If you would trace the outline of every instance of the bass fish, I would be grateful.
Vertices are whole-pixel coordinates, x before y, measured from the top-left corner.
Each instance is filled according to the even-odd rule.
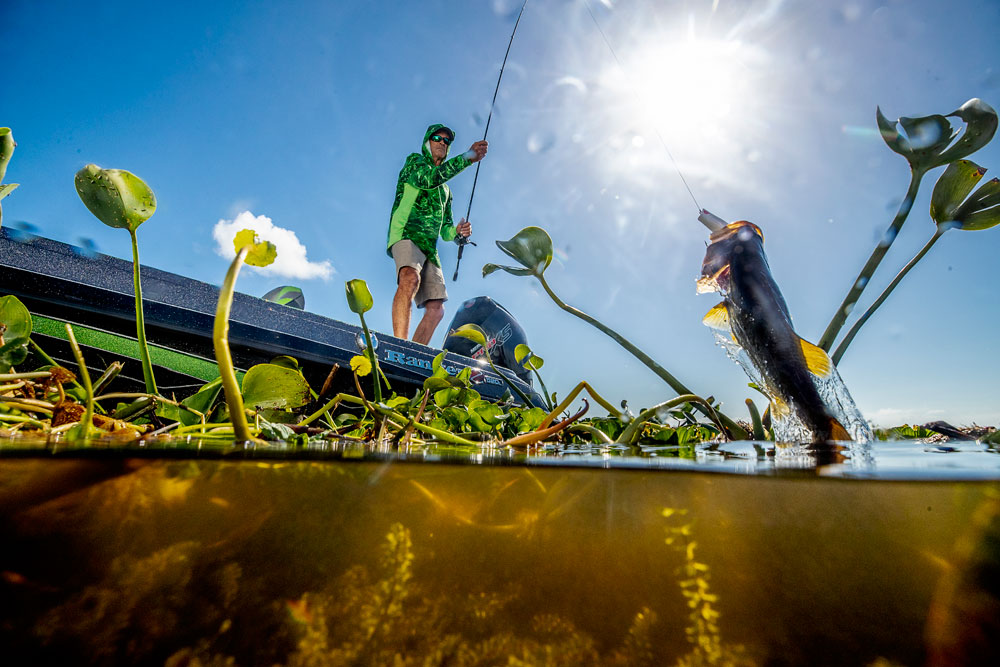
[[[843,386],[831,360],[825,351],[801,338],[795,333],[787,305],[771,273],[763,247],[763,233],[757,225],[746,221],[739,221],[726,225],[720,222],[709,227],[714,229],[703,261],[701,276],[697,283],[697,293],[721,292],[725,299],[705,315],[704,323],[728,335],[746,354],[760,376],[756,378],[749,368],[744,367],[770,399],[772,419],[776,422],[796,418],[811,432],[813,443],[854,440],[838,415],[842,410],[832,409],[818,389],[818,384],[834,375],[839,387]]]

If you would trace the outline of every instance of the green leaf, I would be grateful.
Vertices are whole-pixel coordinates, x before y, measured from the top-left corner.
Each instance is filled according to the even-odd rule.
[[[548,413],[541,408],[533,407],[533,408],[521,410],[519,412],[517,424],[518,432],[528,432],[536,430]]]
[[[423,384],[424,389],[433,392],[439,391],[443,389],[447,389],[451,387],[451,383],[446,378],[434,376],[426,378]]]
[[[0,183],[2,183],[5,176],[6,170],[13,153],[16,145],[10,127],[2,127],[0,130]]]
[[[516,276],[529,276],[534,275],[531,270],[499,265],[491,263],[488,263],[483,266],[482,273],[484,278],[498,270],[502,270]]]
[[[6,184],[0,185],[0,199],[3,199],[20,185],[16,183],[12,183],[10,184]]]
[[[234,251],[238,253],[245,247],[249,245],[250,249],[245,259],[246,264],[253,266],[262,267],[270,265],[275,259],[277,254],[275,245],[268,241],[262,241],[253,229],[243,229],[236,234],[234,238]]]
[[[5,373],[9,371],[11,367],[23,363],[27,356],[27,347],[29,339],[25,337],[9,339],[3,346],[0,346],[0,373]]]
[[[462,429],[469,420],[469,413],[464,409],[457,407],[451,406],[444,408],[441,412],[442,416],[447,420],[451,428],[461,431]]]
[[[372,370],[372,361],[365,355],[354,355],[350,361],[350,367],[358,376],[363,377],[369,375]]]
[[[221,378],[217,378],[204,385],[194,394],[182,400],[181,403],[188,407],[207,415],[216,401],[222,389],[222,382]],[[192,413],[185,411],[181,411],[179,421],[185,425],[190,425],[199,422],[198,418]]]
[[[981,185],[971,196],[969,194],[987,170],[968,160],[960,160],[950,164],[938,181],[933,191],[930,210],[932,219],[939,225],[953,225],[962,230],[971,231],[987,229],[1000,224],[1000,179],[994,178]]]
[[[912,169],[925,171],[964,158],[986,145],[996,133],[998,119],[996,113],[988,104],[975,97],[947,116],[961,118],[966,124],[964,132],[956,141],[959,132],[953,129],[946,116],[934,115],[914,118],[902,117],[895,123],[890,122],[877,108],[877,123],[881,134],[890,149],[904,156],[910,164]],[[902,126],[905,136],[896,129],[897,123]]]
[[[961,224],[960,229],[967,231],[983,230],[1000,224],[1000,179],[993,178],[978,189],[960,208],[955,215],[956,220]]]
[[[437,371],[442,368],[443,361],[446,355],[446,351],[442,351],[433,358],[432,363],[432,370],[436,372]]]
[[[271,359],[270,363],[292,369],[297,370],[300,368],[299,363],[296,358],[286,355],[280,355]]]
[[[307,404],[311,397],[309,385],[300,372],[272,364],[259,364],[250,368],[243,378],[242,393],[244,401],[255,408],[295,408]]]
[[[433,397],[435,405],[442,408],[451,404],[454,399],[458,396],[459,390],[455,388],[449,387],[435,392]]]
[[[32,320],[29,311],[18,298],[12,295],[0,296],[0,335],[7,340],[18,338],[28,338],[32,332]]]
[[[551,240],[549,236],[542,228],[533,226],[524,228],[508,241],[497,241],[496,244],[501,250],[519,263],[532,274],[538,276],[542,275],[551,262],[553,253]]]
[[[354,279],[346,282],[345,286],[347,299],[350,310],[357,314],[362,314],[373,308],[373,299],[371,294],[365,281],[360,279]]]
[[[279,423],[270,422],[266,420],[261,420],[261,430],[259,436],[262,439],[274,442],[282,442],[295,437],[294,431],[289,427],[283,424]]]
[[[499,424],[507,418],[507,415],[495,404],[485,400],[480,399],[471,402],[468,407],[470,415],[475,414],[479,416],[487,425],[494,426]]]
[[[127,229],[133,232],[156,211],[156,198],[149,186],[138,177],[128,171],[115,169],[103,169],[93,164],[88,164],[75,175],[75,185],[79,196],[88,209],[102,222],[110,227]]]
[[[453,336],[462,337],[471,340],[486,349],[487,345],[487,338],[484,331],[477,325],[472,323],[463,325],[449,333],[449,336]]]
[[[955,221],[955,214],[962,203],[986,172],[986,169],[968,160],[959,160],[950,164],[939,179],[934,187],[931,200],[930,211],[931,218],[938,224]]]
[[[541,369],[544,363],[542,358],[534,354],[528,346],[524,344],[518,344],[515,349],[515,358],[518,364],[526,368],[531,368],[537,370]]]

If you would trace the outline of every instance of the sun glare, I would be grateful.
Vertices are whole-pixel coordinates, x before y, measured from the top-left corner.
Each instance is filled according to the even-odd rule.
[[[754,66],[762,61],[762,54],[738,41],[714,41],[692,39],[666,44],[660,43],[638,47],[623,60],[624,72],[618,67],[606,70],[603,81],[618,102],[609,112],[617,114],[616,125],[633,128],[658,143],[655,133],[659,133],[671,152],[689,159],[727,160],[737,154],[745,155],[753,150],[753,113],[761,101],[760,91],[755,85]]]

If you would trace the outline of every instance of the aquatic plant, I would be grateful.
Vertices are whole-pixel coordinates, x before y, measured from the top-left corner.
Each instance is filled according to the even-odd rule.
[[[678,660],[678,666],[715,665],[734,665],[753,664],[741,646],[728,646],[723,644],[718,622],[721,615],[716,606],[718,595],[712,593],[710,584],[711,570],[709,565],[696,559],[697,544],[693,536],[693,522],[684,519],[688,513],[687,509],[664,508],[661,513],[665,518],[671,519],[676,523],[667,527],[666,544],[683,557],[683,563],[678,569],[679,579],[678,584],[690,610],[688,617],[689,625],[684,629],[687,640],[693,647],[691,653]]]
[[[526,407],[532,404],[530,399],[525,395],[523,391],[495,366],[489,353],[488,343],[486,335],[482,328],[475,324],[470,323],[461,326],[456,329],[449,332],[448,336],[453,336],[466,338],[480,345],[482,349],[487,362],[497,375],[503,379],[510,389],[514,391],[523,402]]]
[[[32,324],[30,313],[20,300],[12,295],[0,297],[0,373],[6,373],[14,366],[23,362],[27,356]]]
[[[363,314],[373,307],[373,298],[365,281],[360,279],[354,279],[346,282],[345,287],[346,297],[350,310],[359,316],[365,337],[366,353],[369,363],[375,367],[376,371],[373,377],[374,393],[376,402],[382,403],[382,389],[380,381],[384,376],[380,369],[371,334]],[[352,367],[356,363],[352,361]]]
[[[147,394],[158,394],[145,333],[139,258],[136,232],[139,226],[153,215],[156,209],[156,199],[154,193],[144,181],[128,171],[116,169],[103,169],[93,164],[88,164],[75,175],[75,186],[79,197],[90,211],[104,224],[114,228],[124,228],[129,232],[132,246],[136,328],[146,390]]]
[[[544,364],[543,358],[534,353],[528,345],[522,343],[515,346],[515,361],[523,367],[532,371],[538,381],[544,399],[549,410],[553,409],[553,400],[549,393],[539,372]]]
[[[882,137],[891,150],[903,156],[909,163],[911,174],[910,182],[899,208],[888,228],[879,241],[832,318],[818,343],[820,347],[829,353],[839,333],[887,252],[898,235],[910,212],[923,177],[930,170],[963,159],[983,147],[994,137],[998,124],[997,112],[979,98],[973,98],[946,116],[936,115],[915,118],[901,117],[895,123],[889,122],[877,107],[876,119]],[[947,117],[957,117],[966,123],[964,132],[956,141],[959,131],[953,129]],[[903,134],[896,128],[902,126]]]
[[[10,161],[16,145],[10,127],[0,127],[0,200],[2,200],[20,185],[15,183],[7,184],[3,183],[7,168]],[[2,206],[0,206],[0,226],[2,226]]]
[[[253,266],[265,266],[273,262],[276,256],[275,246],[269,242],[259,240],[253,230],[245,229],[236,234],[234,241],[236,256],[231,264],[221,287],[215,317],[213,336],[213,342],[223,388],[235,437],[239,441],[248,442],[263,442],[251,434],[246,418],[243,399],[230,353],[228,340],[229,320],[236,280],[244,261]]]
[[[545,279],[544,273],[550,264],[553,256],[551,237],[540,227],[525,227],[508,241],[495,241],[499,249],[519,263],[522,267],[515,267],[487,263],[482,270],[484,277],[501,270],[516,276],[532,276],[537,279],[545,291],[558,307],[590,324],[614,340],[626,350],[638,359],[680,395],[695,394],[664,368],[623,336],[595,318],[580,310],[563,302],[553,291]],[[726,435],[734,439],[748,439],[748,433],[734,421],[723,414],[719,413]]]
[[[927,253],[946,232],[952,229],[971,231],[988,229],[1000,224],[1000,179],[993,178],[971,193],[988,170],[968,160],[957,160],[948,166],[936,184],[932,194],[929,215],[936,224],[936,230],[930,239],[901,270],[875,301],[857,321],[845,336],[832,357],[833,363],[837,364],[861,328],[888,297],[906,275]]]

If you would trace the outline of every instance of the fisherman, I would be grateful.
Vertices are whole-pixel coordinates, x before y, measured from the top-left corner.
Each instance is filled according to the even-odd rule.
[[[413,336],[413,342],[428,344],[444,313],[444,302],[447,298],[445,281],[436,247],[438,235],[446,241],[462,242],[471,235],[471,224],[463,217],[456,227],[453,222],[450,189],[445,183],[471,164],[479,161],[486,155],[488,146],[486,140],[474,142],[467,152],[445,161],[456,134],[443,124],[431,124],[424,135],[421,153],[413,153],[408,156],[399,174],[388,233],[387,252],[395,261],[398,288],[392,304],[393,335],[404,340],[408,337],[413,302],[425,312]]]

